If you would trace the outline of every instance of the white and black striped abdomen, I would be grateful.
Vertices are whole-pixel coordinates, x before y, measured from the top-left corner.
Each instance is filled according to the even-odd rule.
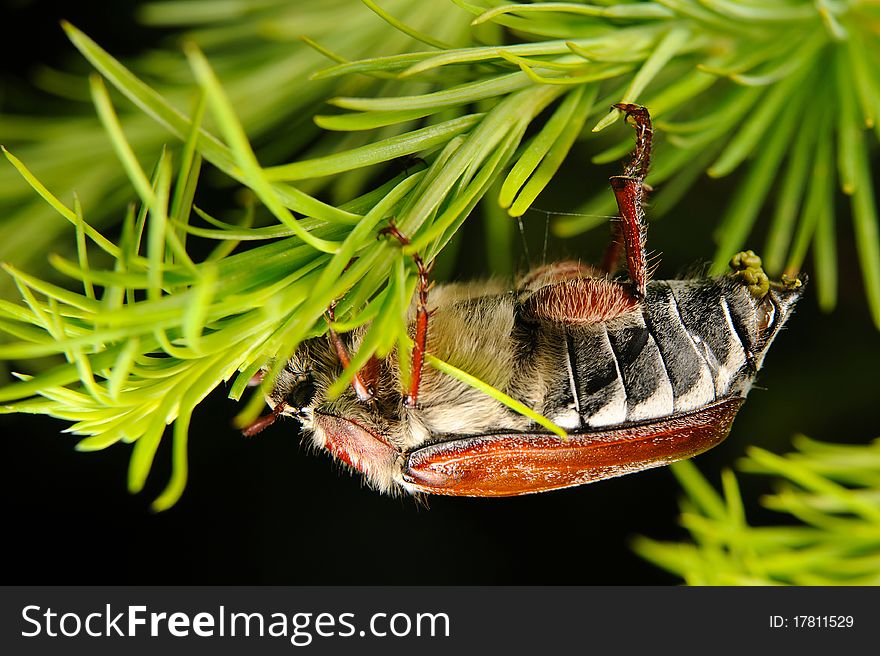
[[[754,374],[752,349],[755,339],[755,307],[744,286],[728,278],[685,281],[656,281],[648,284],[646,298],[640,309],[607,322],[590,326],[563,326],[556,334],[562,342],[560,374],[545,402],[544,414],[568,430],[584,430],[658,418],[697,409],[717,400],[746,394]]]

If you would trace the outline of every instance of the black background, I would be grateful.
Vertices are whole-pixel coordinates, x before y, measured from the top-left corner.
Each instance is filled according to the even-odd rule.
[[[322,454],[311,454],[301,445],[295,422],[285,422],[252,439],[242,438],[229,424],[238,407],[218,389],[195,413],[190,443],[190,479],[182,500],[169,511],[153,515],[147,506],[167,481],[168,444],[161,447],[145,493],[132,497],[124,489],[130,447],[120,444],[100,453],[75,453],[73,437],[60,434],[64,423],[43,417],[0,416],[3,454],[0,488],[6,554],[1,572],[4,583],[155,584],[227,583],[232,584],[669,584],[677,580],[637,558],[628,545],[634,535],[677,540],[685,535],[677,524],[678,486],[665,468],[577,489],[529,497],[496,500],[431,498],[427,506],[370,492]],[[802,432],[818,439],[862,442],[877,436],[877,381],[880,350],[864,302],[850,226],[842,221],[840,306],[832,316],[819,313],[810,294],[768,355],[764,369],[727,442],[696,461],[713,480],[753,443],[780,452],[787,449],[791,435]],[[5,35],[27,36],[28,45],[18,48],[12,38],[2,42],[7,107],[14,106],[35,62],[83,67],[56,22],[65,16],[115,55],[125,56],[154,43],[163,34],[136,25],[125,2],[5,2],[3,21]],[[664,254],[658,277],[667,277],[714,252],[709,234],[735,181],[710,182],[704,179],[675,216],[668,216],[651,228],[651,248]],[[587,151],[574,154],[541,207],[570,211],[584,169],[602,180],[610,171],[589,169]],[[550,256],[600,252],[605,233],[593,233],[582,240],[549,242]],[[759,477],[742,476],[751,521],[780,521],[780,517],[759,509],[756,502],[768,483]],[[455,270],[470,273],[481,269],[481,229],[466,227],[476,250],[462,252]],[[540,244],[544,218],[537,215],[528,229]]]

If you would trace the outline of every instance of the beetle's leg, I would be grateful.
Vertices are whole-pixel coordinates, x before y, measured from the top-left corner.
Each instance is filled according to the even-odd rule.
[[[612,222],[612,230],[611,239],[605,251],[600,268],[602,272],[609,276],[613,274],[618,268],[623,244],[620,225],[620,221],[615,218]]]
[[[375,391],[372,383],[375,376],[375,372],[376,366],[369,361],[363,369],[356,372],[352,382],[352,386],[359,400],[363,402],[370,402],[374,397]],[[334,316],[335,302],[327,309],[328,329],[328,335],[343,368],[347,368],[350,363],[350,359],[347,348],[340,337],[333,329],[331,324],[334,320]],[[363,375],[364,373],[368,374],[366,381]]]
[[[646,108],[637,105],[621,103],[613,106],[625,112],[627,118],[632,118],[636,133],[636,145],[631,162],[624,167],[624,175],[611,177],[610,182],[619,208],[621,221],[619,231],[626,252],[627,266],[632,283],[634,296],[638,299],[644,298],[647,275],[646,252],[645,248],[646,232],[645,218],[643,208],[643,198],[646,188],[643,182],[649,167],[653,134],[650,116]]]
[[[427,162],[420,157],[414,155],[410,155],[400,159],[402,159],[402,172],[406,177],[427,167]],[[412,173],[410,169],[413,169]]]
[[[416,328],[411,363],[411,375],[410,388],[403,398],[404,405],[409,408],[416,408],[427,341],[429,313],[427,307],[427,297],[430,286],[429,276],[431,267],[426,265],[420,255],[413,253],[412,257],[418,269],[418,303],[416,311]],[[379,234],[390,234],[403,245],[408,245],[411,241],[400,232],[394,223],[390,222],[388,227],[381,230]]]
[[[620,176],[610,178],[611,185],[616,197],[621,216],[621,233],[626,253],[627,266],[632,284],[632,293],[638,300],[645,297],[647,270],[646,262],[644,213],[642,207],[642,200],[643,190],[641,182],[637,179]]]

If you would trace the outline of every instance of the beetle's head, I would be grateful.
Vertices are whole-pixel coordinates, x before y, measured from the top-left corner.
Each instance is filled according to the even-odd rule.
[[[358,398],[350,385],[331,397],[331,387],[343,373],[343,367],[332,343],[325,337],[318,337],[304,342],[297,348],[277,377],[267,398],[269,405],[274,408],[280,404],[284,405],[283,414],[295,417],[306,422],[314,418],[315,413],[351,417],[371,424],[379,403],[399,401],[399,393],[396,399],[387,399],[378,394],[386,390],[374,380],[370,390],[376,394],[374,402],[366,402]],[[350,353],[356,353],[358,344],[345,344]],[[381,373],[377,368],[374,372],[377,377]],[[391,390],[397,389],[395,385],[390,385]],[[382,370],[387,368],[383,363]]]
[[[368,401],[359,399],[350,386],[331,399],[330,388],[342,373],[343,368],[335,349],[327,338],[321,337],[302,342],[276,378],[266,400],[273,410],[271,414],[263,416],[245,430],[245,434],[252,435],[271,424],[281,415],[296,417],[310,436],[313,446],[328,451],[337,459],[365,475],[369,483],[378,489],[388,491],[394,488],[394,478],[400,451],[394,444],[392,437],[400,423],[398,419],[401,399],[397,384],[379,385],[379,377],[388,375],[388,365],[377,363],[373,373],[377,379],[374,397]]]
[[[321,373],[329,370],[338,371],[338,365],[329,348],[321,344],[322,340],[312,339],[301,344],[278,374],[267,397],[267,401],[271,408],[283,407],[281,414],[295,417],[301,420],[307,420],[313,416],[315,409],[326,397],[328,382]]]

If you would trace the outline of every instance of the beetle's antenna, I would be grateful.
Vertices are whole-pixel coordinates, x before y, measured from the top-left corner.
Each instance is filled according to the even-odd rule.
[[[286,403],[282,401],[275,406],[270,414],[259,417],[253,422],[242,430],[242,434],[248,438],[261,432],[274,423],[283,412],[286,407]]]

